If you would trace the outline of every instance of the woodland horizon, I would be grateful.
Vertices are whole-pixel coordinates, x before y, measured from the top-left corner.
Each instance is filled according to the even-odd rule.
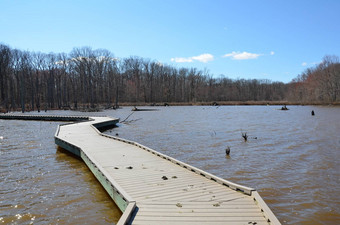
[[[123,103],[148,103],[163,102],[184,103],[244,101],[258,102],[263,101],[287,101],[299,104],[338,104],[340,100],[340,65],[338,56],[325,56],[322,62],[314,67],[307,69],[289,83],[275,82],[265,79],[230,79],[222,75],[217,78],[205,70],[199,70],[195,68],[179,68],[136,56],[119,59],[106,49],[98,49],[94,50],[90,47],[74,48],[69,54],[63,53],[46,53],[24,51],[13,49],[6,45],[0,43],[0,109],[5,112],[20,109],[23,113],[27,110],[55,109],[70,108],[77,109],[82,107],[95,108],[99,105],[105,105],[109,107]]]

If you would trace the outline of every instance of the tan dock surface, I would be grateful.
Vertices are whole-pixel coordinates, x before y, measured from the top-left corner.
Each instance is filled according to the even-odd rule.
[[[92,121],[60,126],[55,136],[57,144],[69,150],[70,148],[77,149],[78,153],[83,159],[124,213],[118,224],[238,224],[280,224],[276,218],[255,190],[235,184],[217,177],[181,162],[136,143],[100,133],[95,127],[113,120],[107,117],[91,117]]]

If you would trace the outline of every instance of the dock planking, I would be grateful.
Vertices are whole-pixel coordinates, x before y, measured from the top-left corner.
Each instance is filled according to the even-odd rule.
[[[123,213],[118,224],[234,224],[281,224],[260,196],[256,190],[227,181],[135,142],[107,135],[100,132],[104,127],[110,127],[118,123],[118,119],[107,117],[90,117],[74,120],[70,116],[69,120],[63,119],[54,121],[83,121],[78,123],[59,125],[55,135],[55,143],[61,147],[77,155],[83,160]]]

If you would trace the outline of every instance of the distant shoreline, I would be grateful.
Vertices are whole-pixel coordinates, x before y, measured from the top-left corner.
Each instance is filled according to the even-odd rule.
[[[250,105],[302,105],[300,106],[307,105],[315,105],[326,106],[330,105],[335,106],[340,106],[340,102],[326,103],[318,102],[301,102],[279,101],[217,101],[215,102],[177,102],[155,103],[143,103],[145,102],[134,103],[128,102],[130,103],[121,103],[118,105],[123,106],[164,106],[164,104],[168,104],[170,106],[219,106],[217,105],[224,106],[236,106],[241,105],[239,106],[245,105],[243,106]],[[218,104],[213,104],[216,103]]]
[[[279,106],[290,105],[309,106],[307,105],[314,106],[340,106],[340,102],[326,103],[318,102],[303,102],[277,101],[218,101],[214,102],[162,102],[158,103],[132,102],[124,102],[119,104],[119,107],[131,107],[135,106],[142,107],[153,107],[176,106],[233,106],[268,106],[272,105]],[[87,112],[98,112],[104,110],[110,109],[114,109],[112,104],[110,106],[103,104],[98,104],[95,108],[91,108],[87,107],[87,104],[82,105],[78,103],[78,108],[76,109],[73,107],[67,107],[47,109],[47,111],[60,110],[69,110]],[[26,112],[38,111],[36,109],[33,110],[26,106]],[[0,113],[6,113],[6,110],[4,108],[0,108]],[[20,112],[22,108],[16,108],[18,109],[9,112]],[[39,111],[43,112],[46,110],[42,109]]]

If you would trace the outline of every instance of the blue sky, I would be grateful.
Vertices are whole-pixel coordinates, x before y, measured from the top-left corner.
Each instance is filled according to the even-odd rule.
[[[0,0],[0,43],[23,50],[46,52],[69,52],[75,47],[89,46],[94,49],[101,48],[109,50],[117,57],[139,56],[177,67],[205,69],[215,77],[222,75],[230,78],[259,79],[288,82],[308,68],[320,62],[325,55],[340,55],[340,0],[251,0],[247,1],[211,0],[98,0],[94,1],[78,0]]]

